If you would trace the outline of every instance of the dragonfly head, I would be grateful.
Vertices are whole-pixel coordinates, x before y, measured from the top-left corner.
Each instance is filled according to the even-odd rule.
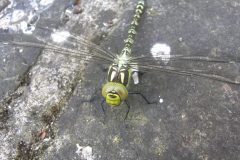
[[[105,84],[102,89],[102,94],[105,99],[106,99],[106,103],[110,106],[115,107],[120,105],[122,101],[123,101],[127,98],[128,94],[128,92],[126,88],[123,84],[119,83],[111,82],[109,82]]]

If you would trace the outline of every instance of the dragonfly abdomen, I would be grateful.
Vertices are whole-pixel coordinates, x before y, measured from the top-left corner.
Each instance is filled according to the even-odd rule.
[[[131,56],[131,50],[134,43],[135,36],[137,33],[137,27],[139,23],[140,18],[144,11],[144,1],[142,0],[140,0],[137,5],[135,11],[135,15],[134,13],[133,19],[131,23],[130,27],[128,31],[128,34],[127,39],[124,40],[125,45],[124,46],[124,47],[121,52],[122,55],[125,54],[128,56]]]

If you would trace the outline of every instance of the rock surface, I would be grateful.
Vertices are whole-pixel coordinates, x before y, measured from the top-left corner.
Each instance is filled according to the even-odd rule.
[[[106,80],[107,70],[107,65],[85,61],[38,48],[4,45],[1,41],[0,48],[0,96],[1,100],[0,107],[0,159],[36,159],[57,160],[64,159],[103,160],[157,160],[161,159],[182,160],[191,159],[195,160],[222,159],[227,160],[240,159],[240,99],[239,86],[199,77],[191,77],[155,72],[143,73],[140,78],[140,85],[130,85],[130,91],[137,91],[142,93],[149,101],[158,103],[147,104],[140,95],[129,95],[129,103],[131,107],[128,118],[124,120],[127,109],[126,104],[122,104],[120,108],[112,108],[105,106],[105,114],[100,105],[102,101],[101,88]],[[171,54],[221,57],[234,59],[239,61],[240,9],[240,3],[236,0],[225,1],[221,0],[204,1],[184,0],[179,1],[159,0],[146,0],[146,10],[141,21],[133,53],[137,56],[149,54],[154,43],[165,43],[171,47]],[[116,53],[120,52],[132,17],[134,8],[137,1],[123,1],[98,0],[80,1],[73,9],[67,0],[53,1],[42,1],[20,0],[5,6],[9,3],[0,4],[0,8],[5,8],[0,13],[0,41],[12,40],[19,41],[32,41],[37,42],[41,40],[49,41],[51,32],[55,30],[68,31],[75,35],[81,35],[101,46],[103,49]],[[182,61],[177,62],[173,61],[167,64],[179,68],[214,70],[227,76],[235,75],[239,79],[240,64],[217,64]],[[12,17],[15,23],[10,23],[6,17]],[[63,12],[67,10],[75,12],[69,12],[63,17]],[[27,34],[21,34],[28,26]],[[82,48],[81,43],[73,47]]]

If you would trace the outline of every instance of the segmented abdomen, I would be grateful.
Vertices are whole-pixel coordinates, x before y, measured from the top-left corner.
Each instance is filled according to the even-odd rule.
[[[129,29],[128,31],[128,35],[127,39],[124,40],[125,45],[121,53],[122,54],[127,54],[129,56],[131,55],[131,51],[134,41],[135,36],[137,33],[137,31],[136,30],[139,23],[139,20],[144,11],[144,1],[142,0],[140,1],[139,1],[136,7],[134,16]]]

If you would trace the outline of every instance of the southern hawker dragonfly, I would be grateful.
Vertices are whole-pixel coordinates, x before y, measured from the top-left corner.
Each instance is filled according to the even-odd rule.
[[[124,46],[120,54],[115,54],[108,51],[104,50],[95,44],[89,41],[84,38],[73,36],[70,34],[66,36],[68,38],[64,42],[67,46],[62,46],[58,44],[54,43],[43,42],[39,43],[27,42],[13,41],[3,42],[4,44],[9,45],[14,45],[26,47],[32,47],[43,48],[46,50],[52,51],[57,54],[67,55],[87,62],[90,61],[97,61],[101,63],[108,64],[109,66],[107,78],[107,83],[103,85],[102,90],[102,95],[109,106],[115,107],[120,105],[127,100],[129,94],[128,89],[132,76],[134,81],[138,81],[134,77],[138,71],[149,72],[166,72],[172,74],[176,74],[185,76],[200,77],[237,85],[240,85],[239,75],[235,75],[234,77],[227,77],[223,75],[211,73],[207,73],[205,70],[185,69],[185,70],[178,68],[172,67],[165,64],[170,62],[179,61],[208,63],[212,63],[235,64],[240,62],[235,59],[219,59],[215,57],[210,57],[182,55],[167,55],[141,56],[135,57],[131,54],[133,45],[137,31],[137,26],[139,25],[139,21],[144,11],[144,1],[140,0],[137,5],[130,27],[128,31],[128,35],[124,42]],[[160,44],[160,46],[166,50],[170,51],[169,46]],[[80,49],[73,49],[76,43],[83,47]],[[159,60],[163,60],[160,64]]]

